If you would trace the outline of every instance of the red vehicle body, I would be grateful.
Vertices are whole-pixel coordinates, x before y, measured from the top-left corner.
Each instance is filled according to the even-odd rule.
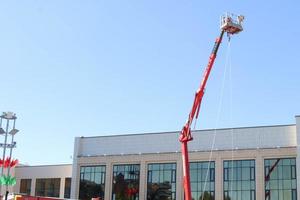
[[[59,198],[43,197],[30,196],[26,195],[16,195],[14,198],[14,200],[60,200]]]

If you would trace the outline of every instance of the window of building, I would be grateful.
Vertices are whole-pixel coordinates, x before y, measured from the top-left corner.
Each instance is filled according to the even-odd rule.
[[[47,179],[36,179],[36,185],[35,194],[36,196],[53,197],[59,197],[60,189],[60,178],[49,178]]]
[[[20,184],[20,192],[21,194],[25,194],[30,195],[31,191],[31,179],[21,179]]]
[[[71,178],[65,178],[65,182],[64,193],[64,198],[70,198],[71,186]]]
[[[112,196],[112,200],[138,200],[139,198],[139,185],[140,165],[138,164],[127,164],[125,165],[114,165],[113,168],[113,186],[112,184],[113,189]]]
[[[176,163],[162,163],[158,164],[148,164],[147,193],[147,200],[154,200],[158,199],[163,200],[175,200],[176,198]]]
[[[256,198],[255,183],[255,160],[237,160],[233,161],[224,161],[223,176],[224,196],[224,200],[233,200],[231,199],[240,200],[255,200]]]
[[[190,178],[192,195],[192,199],[199,200],[214,200],[215,198],[215,163],[213,162],[191,162],[190,165]]]
[[[105,182],[106,167],[104,166],[82,166],[80,169],[80,184],[79,195],[79,199],[84,200],[89,200],[92,198],[100,198],[100,200],[104,200]]]
[[[265,169],[265,199],[268,200],[297,200],[296,167],[296,159],[294,158],[280,158],[276,159],[267,159],[264,161]]]

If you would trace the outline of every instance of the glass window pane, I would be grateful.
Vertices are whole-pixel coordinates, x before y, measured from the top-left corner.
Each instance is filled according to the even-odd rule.
[[[250,181],[242,181],[242,190],[249,190],[249,192],[251,188],[250,187]]]
[[[290,159],[283,159],[282,163],[283,161],[283,165],[285,165],[290,166],[291,164]]]
[[[291,179],[291,167],[289,166],[283,166],[283,179]]]
[[[250,180],[250,168],[248,167],[243,167],[242,170],[242,180]]]
[[[194,169],[192,170],[190,170],[190,176],[191,182],[197,182],[197,168],[196,170]]]
[[[153,183],[158,183],[159,181],[159,171],[152,171],[152,175],[151,173],[152,177],[151,178]]]
[[[284,199],[291,200],[292,198],[291,190],[284,190],[283,194],[284,198]]]
[[[191,189],[194,193],[195,190],[197,193],[198,186],[197,188],[197,183],[191,183]]]
[[[291,166],[291,177],[292,179],[296,179],[296,166]]]
[[[291,165],[296,165],[296,159],[292,159],[294,158],[290,159],[291,163]]]
[[[198,166],[197,162],[192,162],[194,163],[190,163],[190,169],[197,169],[198,167]]]
[[[293,189],[292,192],[292,200],[296,200],[297,198],[297,190]]]
[[[250,180],[255,180],[255,169],[256,168],[252,167],[250,169]]]

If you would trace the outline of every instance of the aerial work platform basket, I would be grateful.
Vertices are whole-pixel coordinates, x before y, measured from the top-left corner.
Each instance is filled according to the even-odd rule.
[[[244,16],[240,15],[236,15],[229,13],[227,13],[221,16],[220,25],[221,30],[223,30],[228,33],[231,34],[236,34],[242,31],[243,29],[242,25],[244,18]]]

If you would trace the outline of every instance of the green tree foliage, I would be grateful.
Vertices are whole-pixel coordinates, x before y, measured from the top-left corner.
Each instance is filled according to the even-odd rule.
[[[199,198],[199,200],[214,200],[214,196],[212,196],[209,192],[205,191]]]

